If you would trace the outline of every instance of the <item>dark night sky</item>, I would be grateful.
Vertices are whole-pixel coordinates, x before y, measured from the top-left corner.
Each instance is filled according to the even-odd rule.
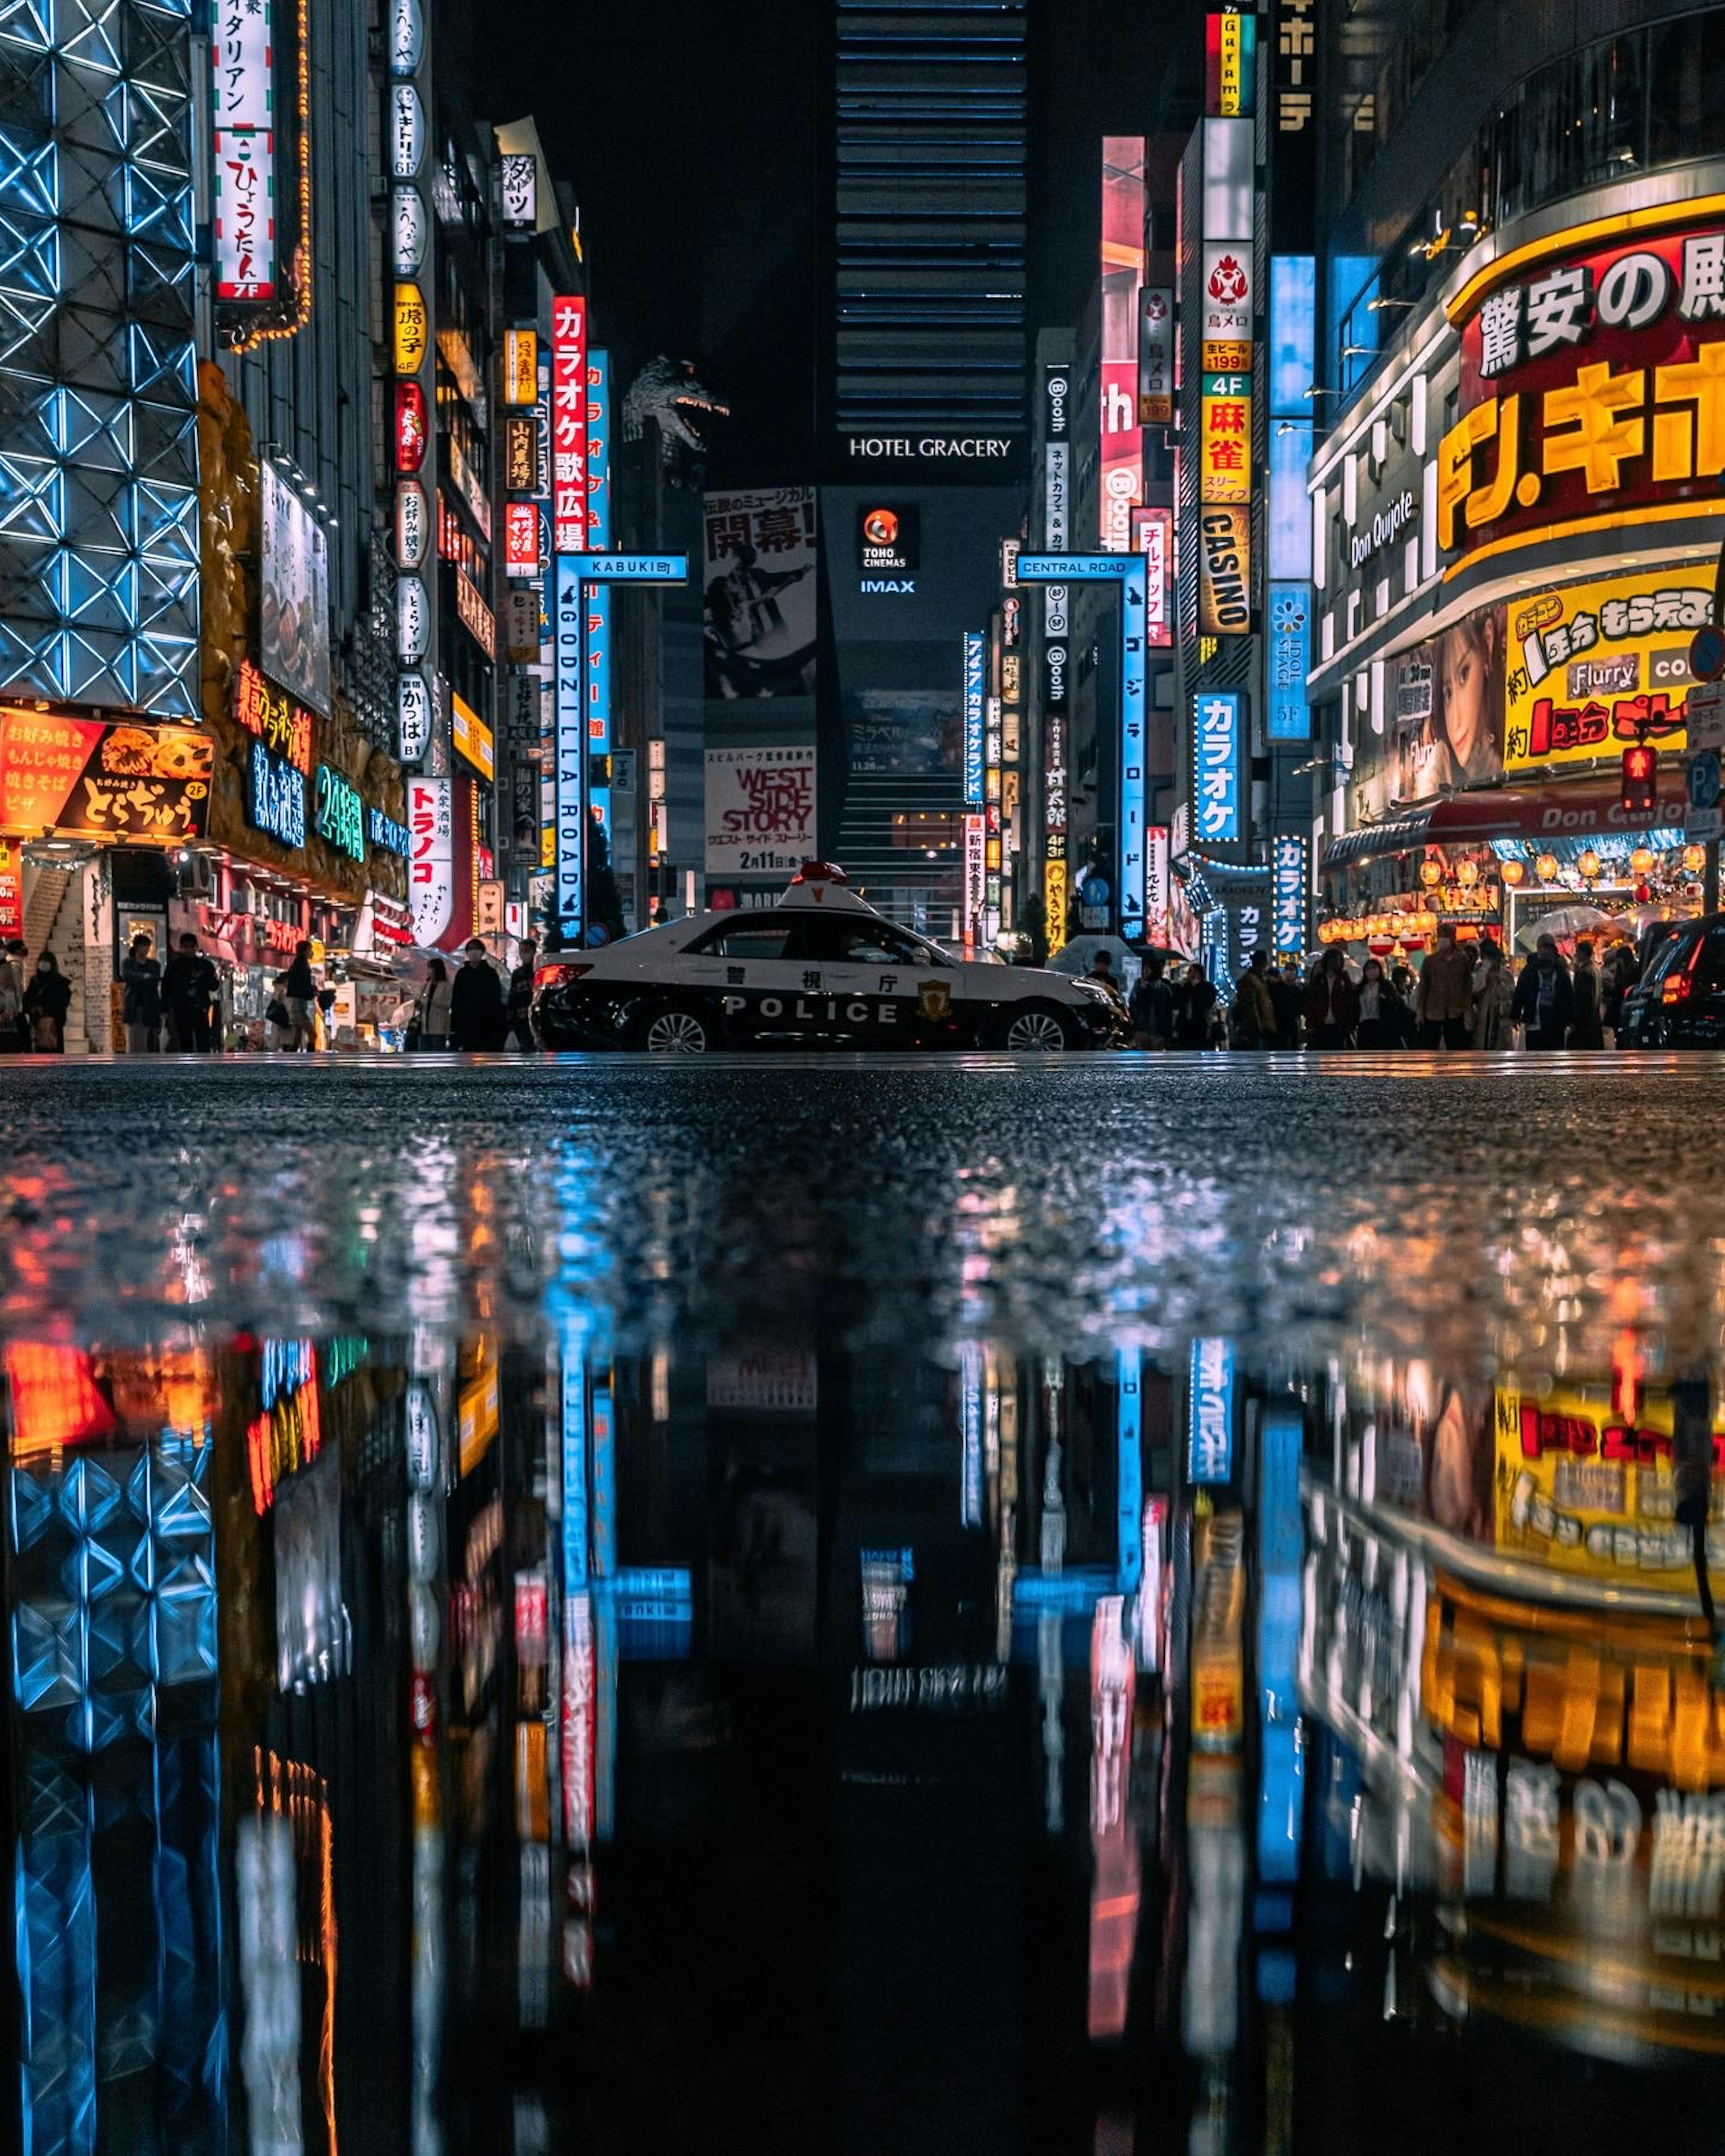
[[[734,407],[709,474],[715,485],[799,480],[813,470],[813,372],[819,330],[817,178],[823,110],[818,80],[819,42],[827,0],[709,0],[704,7],[642,0],[516,0],[508,41],[475,40],[490,56],[474,89],[497,120],[532,111],[554,167],[578,187],[598,336],[618,354],[620,374],[659,350],[696,358],[710,387]],[[1201,66],[1201,5],[1182,0],[1041,0],[1032,246],[1033,325],[1074,319],[1093,275],[1098,136],[1151,126],[1171,47]],[[444,0],[476,16],[482,0]]]

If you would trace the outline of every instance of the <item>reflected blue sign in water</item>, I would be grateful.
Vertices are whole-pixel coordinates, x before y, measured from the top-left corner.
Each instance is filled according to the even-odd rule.
[[[1189,1481],[1197,1486],[1226,1483],[1232,1476],[1236,1382],[1235,1350],[1228,1339],[1206,1337],[1193,1341],[1189,1360],[1190,1425],[1188,1470]]]
[[[1257,1662],[1260,1689],[1260,1784],[1258,1828],[1258,1864],[1260,1881],[1288,1883],[1298,1876],[1301,1813],[1301,1774],[1296,1683],[1301,1609],[1301,1586],[1303,1550],[1299,1485],[1304,1417],[1295,1405],[1274,1405],[1266,1409],[1261,1429],[1258,1531],[1259,1541],[1260,1617]]]

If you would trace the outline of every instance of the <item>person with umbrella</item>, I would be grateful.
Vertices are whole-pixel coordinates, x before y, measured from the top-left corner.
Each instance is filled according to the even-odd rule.
[[[1573,1049],[1604,1049],[1601,976],[1594,963],[1594,947],[1590,939],[1583,938],[1577,941],[1572,979],[1574,1003],[1568,1045]]]

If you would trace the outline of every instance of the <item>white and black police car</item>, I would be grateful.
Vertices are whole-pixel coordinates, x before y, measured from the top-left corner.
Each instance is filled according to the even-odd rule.
[[[957,960],[931,940],[895,925],[847,887],[843,870],[829,863],[806,862],[779,901],[769,908],[706,912],[637,933],[614,945],[552,956],[538,968],[534,1010],[540,1038],[549,1049],[617,1049],[664,1054],[803,1047],[850,1050],[978,1048],[1049,1053],[1107,1045],[1124,1016],[1113,996],[1097,983],[1040,970]]]

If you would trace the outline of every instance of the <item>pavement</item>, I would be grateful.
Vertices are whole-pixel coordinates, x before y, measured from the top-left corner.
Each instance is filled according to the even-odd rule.
[[[12,1463],[4,1567],[18,1738],[1,1791],[14,1831],[26,2146],[190,2149],[259,2145],[356,2148],[670,2152],[1357,2152],[1676,2148],[1723,2051],[1717,1844],[1675,1810],[1725,1785],[1725,1687],[1708,1682],[1689,1546],[1672,1527],[1680,1380],[1725,1399],[1720,1362],[1725,1058],[1235,1056],[19,1060],[0,1073],[0,1348]],[[295,2014],[263,2012],[286,1968]]]

